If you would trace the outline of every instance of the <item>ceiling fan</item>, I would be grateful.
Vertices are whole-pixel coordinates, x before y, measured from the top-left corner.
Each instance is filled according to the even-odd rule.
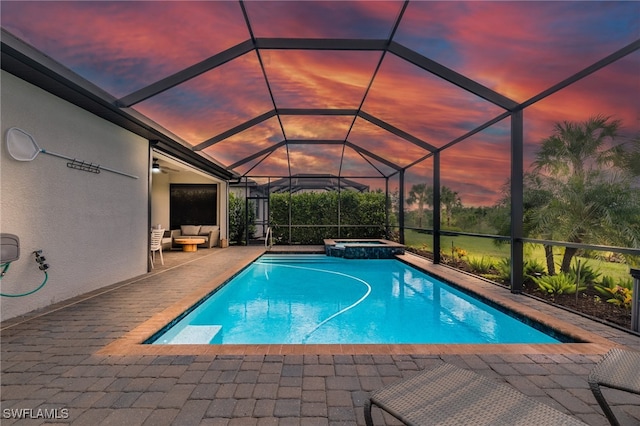
[[[166,162],[163,162],[162,165],[160,163],[158,159],[153,157],[152,170],[155,173],[161,172],[159,173],[169,174],[167,173],[172,172],[176,173],[181,171],[180,169],[176,169],[168,166]]]

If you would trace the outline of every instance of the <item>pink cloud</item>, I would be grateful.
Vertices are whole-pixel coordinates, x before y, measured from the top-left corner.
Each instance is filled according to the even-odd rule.
[[[288,149],[291,160],[291,174],[329,174],[338,175],[340,163],[338,161],[342,154],[342,145],[290,145]]]
[[[276,104],[281,108],[358,108],[364,96],[381,54],[380,52],[309,51],[260,51],[265,65],[265,70],[270,82]]]
[[[509,120],[503,120],[492,128],[479,133],[443,151],[440,158],[441,184],[457,192],[465,206],[487,206],[492,205],[501,198],[504,184],[508,181],[510,174],[510,151]],[[433,156],[407,170],[405,178],[405,191],[409,191],[412,185],[422,183],[433,184]]]
[[[349,137],[349,141],[360,147],[380,156],[397,165],[403,167],[415,161],[428,154],[428,151],[377,126],[363,119],[358,118]]]
[[[208,147],[203,150],[204,153],[220,162],[226,166],[233,164],[263,150],[271,147],[284,139],[277,118],[273,117],[259,124]]]
[[[284,177],[289,175],[289,160],[287,151],[285,147],[281,147],[267,157],[254,168],[250,171],[250,176],[261,176]],[[239,171],[239,173],[246,173],[246,171]]]
[[[247,54],[136,105],[135,108],[191,144],[195,145],[271,110],[273,106],[255,52],[251,52]]]
[[[245,5],[254,33],[256,37],[289,37],[312,38],[384,38],[388,37],[402,5],[400,1],[321,1],[317,2],[299,1],[284,1],[246,2]]]
[[[510,145],[507,137],[500,143],[485,141],[485,135],[480,135],[463,142],[443,152],[441,159],[441,183],[458,192],[464,205],[470,206],[487,205],[492,205],[502,197],[503,186],[507,183],[510,176]]]
[[[99,1],[30,1],[26,2],[2,2],[2,25],[40,50],[117,96],[122,96],[226,49],[249,38],[238,2],[155,2]]]
[[[341,140],[345,140],[353,120],[353,116],[285,116],[281,116],[281,121],[288,139],[310,139]]]
[[[345,147],[342,162],[341,174],[347,177],[370,176],[380,176],[393,174],[394,170],[385,165],[380,163],[373,159],[364,157],[350,147]]]
[[[500,93],[519,101],[523,101],[629,43],[637,37],[637,20],[635,24],[635,31],[625,27],[630,18],[623,15],[640,11],[630,3],[588,2],[411,2],[399,30],[397,41],[469,77],[477,80]]]
[[[490,119],[500,114],[503,110],[393,55],[387,55],[368,96],[363,106],[363,110],[429,143],[438,147],[462,135]]]

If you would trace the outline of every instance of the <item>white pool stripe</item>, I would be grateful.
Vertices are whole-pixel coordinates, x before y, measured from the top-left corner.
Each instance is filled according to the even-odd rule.
[[[343,276],[360,282],[367,287],[366,293],[358,300],[349,306],[333,314],[318,324],[309,332],[303,337],[302,342],[305,343],[308,338],[319,328],[331,320],[349,310],[355,307],[364,301],[372,291],[371,286],[365,281],[357,277],[343,273],[334,271],[306,267],[289,265],[255,262],[255,264],[276,266],[281,267],[285,267],[297,269],[301,269],[327,273]]]

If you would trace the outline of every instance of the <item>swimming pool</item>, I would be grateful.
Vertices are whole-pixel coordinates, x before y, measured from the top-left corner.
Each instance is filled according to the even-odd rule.
[[[145,343],[164,344],[365,344],[496,343],[560,343],[560,341],[398,260],[349,260],[321,255],[265,255],[154,336]]]

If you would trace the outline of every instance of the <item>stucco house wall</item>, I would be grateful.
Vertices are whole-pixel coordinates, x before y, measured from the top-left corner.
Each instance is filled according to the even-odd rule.
[[[147,270],[149,219],[149,148],[148,141],[52,95],[3,71],[1,77],[1,114],[2,148],[0,152],[0,232],[19,235],[21,245],[21,258],[14,262],[0,282],[2,293],[11,294],[26,292],[37,287],[45,277],[34,260],[33,250],[42,250],[48,264],[48,282],[39,292],[23,297],[0,297],[0,320],[8,319],[93,290],[144,274]],[[65,160],[41,153],[31,162],[22,162],[12,159],[8,154],[5,141],[7,129],[17,127],[31,134],[41,148],[138,176],[134,179],[105,171],[95,174],[67,168]]]

